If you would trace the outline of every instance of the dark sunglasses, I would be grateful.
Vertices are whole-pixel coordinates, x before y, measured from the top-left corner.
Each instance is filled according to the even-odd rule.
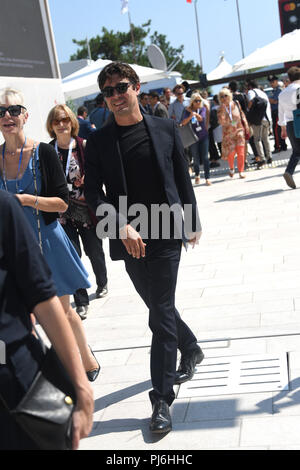
[[[105,98],[109,98],[113,96],[114,95],[114,91],[116,90],[118,94],[122,94],[126,93],[131,83],[123,82],[119,82],[115,87],[109,86],[105,87],[102,91],[103,95]]]
[[[20,115],[22,111],[22,109],[26,110],[26,108],[24,106],[20,105],[13,105],[6,107],[0,106],[0,118],[3,118],[8,110],[10,116],[15,117]]]
[[[201,102],[201,100],[199,99],[195,99],[194,102]]]
[[[67,117],[59,119],[54,119],[52,120],[52,124],[57,125],[59,125],[61,121],[62,122],[64,123],[62,124],[67,124],[71,121],[70,117]]]

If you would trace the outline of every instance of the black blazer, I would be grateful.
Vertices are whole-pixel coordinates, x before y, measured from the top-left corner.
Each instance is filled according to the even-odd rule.
[[[163,118],[169,118],[168,110],[167,110],[166,106],[161,103],[158,103],[153,114],[155,116]]]
[[[91,135],[87,141],[85,156],[85,196],[87,202],[95,213],[99,205],[106,203],[111,204],[115,210],[116,234],[120,227],[127,223],[127,218],[119,212],[119,196],[127,196],[126,182],[118,140],[116,124],[113,115],[103,127]],[[144,121],[152,141],[165,192],[170,206],[177,204],[181,206],[189,203],[192,211],[192,231],[201,231],[201,226],[196,201],[189,174],[187,162],[184,155],[184,149],[175,122],[169,119],[162,119],[154,116],[144,115]],[[112,260],[123,259],[128,256],[122,241],[114,238],[114,234],[110,234],[110,253]],[[179,229],[181,230],[183,225],[183,218],[178,223],[182,225]],[[183,242],[187,241],[183,235]],[[143,170],[141,167],[141,176]]]

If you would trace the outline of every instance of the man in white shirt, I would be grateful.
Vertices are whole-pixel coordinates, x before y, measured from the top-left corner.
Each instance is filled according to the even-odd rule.
[[[300,67],[293,66],[288,71],[288,75],[291,83],[279,94],[279,117],[278,122],[281,127],[281,136],[283,139],[287,137],[289,138],[292,148],[292,153],[284,174],[283,176],[288,186],[295,190],[296,185],[292,176],[299,161],[300,157],[300,139],[295,136],[293,124],[293,112],[297,107],[297,91],[300,87]]]
[[[272,163],[272,159],[269,140],[269,134],[270,124],[272,121],[271,109],[268,97],[265,92],[264,92],[258,88],[258,83],[254,80],[247,81],[248,92],[247,96],[248,102],[249,111],[252,105],[254,99],[256,95],[266,101],[266,111],[259,124],[255,124],[248,121],[252,128],[253,132],[254,143],[257,150],[257,154],[256,159],[258,168],[262,166],[265,162],[265,154],[266,152],[267,163]]]

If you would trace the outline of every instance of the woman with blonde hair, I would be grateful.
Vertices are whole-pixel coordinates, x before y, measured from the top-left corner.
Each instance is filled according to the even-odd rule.
[[[65,231],[72,242],[80,258],[81,252],[80,239],[81,239],[85,252],[89,258],[96,278],[97,284],[96,297],[104,297],[107,293],[107,273],[104,253],[101,239],[97,237],[96,230],[97,219],[88,207],[85,201],[84,192],[84,159],[85,145],[86,141],[77,136],[79,127],[77,118],[71,109],[66,104],[60,104],[53,107],[49,113],[46,126],[49,134],[53,139],[50,143],[54,147],[61,162],[67,180],[69,192],[69,206],[67,211],[61,214],[60,221]],[[86,318],[89,302],[89,297],[86,288],[80,288],[73,294],[77,312],[82,319]]]
[[[28,114],[22,94],[15,90],[8,88],[0,92],[0,129],[5,141],[0,147],[0,168],[1,172],[0,181],[0,188],[16,195],[23,208],[24,212],[38,239],[40,248],[51,271],[57,292],[76,339],[83,364],[89,379],[93,381],[98,375],[100,367],[87,343],[81,320],[70,304],[70,296],[80,287],[90,287],[86,272],[72,244],[57,220],[58,213],[67,211],[69,201],[67,183],[61,165],[52,146],[26,137],[24,131],[24,127],[28,119]]]
[[[234,175],[234,163],[235,155],[237,155],[237,165],[240,178],[245,178],[245,175],[243,174],[245,161],[245,147],[246,143],[245,136],[245,130],[250,131],[245,129],[243,125],[242,118],[247,127],[247,120],[237,102],[233,101],[231,91],[227,88],[222,88],[219,93],[219,100],[220,106],[217,112],[219,122],[222,126],[222,159],[228,161],[229,169],[229,175],[232,179]]]
[[[209,109],[205,104],[203,99],[199,93],[193,93],[191,97],[189,106],[184,110],[183,117],[181,124],[186,125],[190,122],[195,133],[199,140],[189,147],[193,158],[195,177],[195,184],[200,184],[200,163],[202,162],[204,166],[204,172],[207,186],[211,185],[210,178],[210,167],[208,155],[209,141],[208,135],[209,117]]]

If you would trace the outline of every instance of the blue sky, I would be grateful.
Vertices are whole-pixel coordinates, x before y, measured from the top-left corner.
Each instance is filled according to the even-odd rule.
[[[70,55],[76,52],[77,47],[72,42],[72,38],[79,39],[100,35],[103,26],[112,31],[129,31],[129,20],[127,14],[121,15],[121,0],[48,0],[50,9],[59,62],[64,62],[69,60]],[[198,18],[204,72],[208,73],[216,67],[219,61],[220,53],[224,51],[226,60],[232,65],[242,58],[242,54],[236,5],[236,0],[198,0],[197,4]],[[165,34],[168,40],[174,48],[184,44],[184,60],[192,59],[199,64],[199,53],[194,5],[188,3],[184,0],[129,0],[130,13],[132,22],[137,25],[141,25],[151,18],[151,32],[157,31],[161,34]],[[239,0],[240,15],[245,56],[257,49],[265,45],[281,36],[278,5],[278,0]]]

